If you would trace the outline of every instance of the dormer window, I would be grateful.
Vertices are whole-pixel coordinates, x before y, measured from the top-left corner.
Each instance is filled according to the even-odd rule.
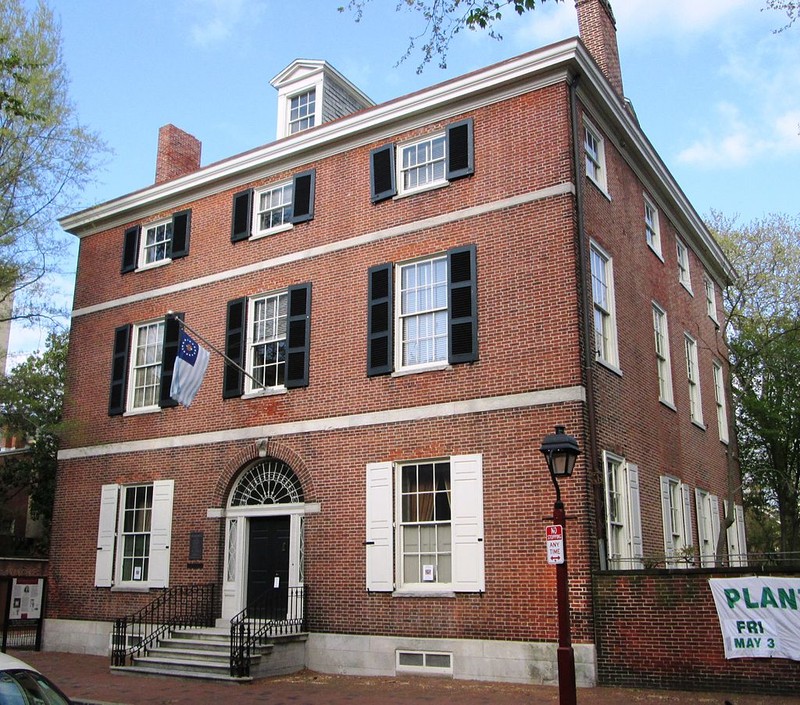
[[[290,98],[288,132],[292,134],[314,127],[315,123],[316,99],[316,89],[312,89],[303,93]]]

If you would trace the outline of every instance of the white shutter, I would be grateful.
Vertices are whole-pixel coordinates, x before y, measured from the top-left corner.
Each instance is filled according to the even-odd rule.
[[[641,518],[638,466],[632,463],[627,463],[627,471],[630,539],[631,555],[630,568],[643,568],[643,558],[644,554]]]
[[[670,507],[670,483],[668,478],[662,476],[660,480],[663,525],[665,554],[667,558],[667,564],[671,565],[674,554],[673,532],[672,521]]]
[[[452,555],[453,569],[452,583],[454,591],[467,592],[481,592],[485,590],[483,528],[482,455],[471,455],[455,456],[451,458]]]
[[[738,556],[739,552],[738,541],[738,532],[734,516],[734,522],[726,529],[726,536],[729,560],[729,565],[738,565]],[[728,500],[723,500],[724,515],[726,519],[731,519],[733,509],[730,506]]]
[[[712,541],[712,553],[713,559],[711,563],[712,566],[716,565],[717,545],[719,540],[720,528],[719,501],[717,495],[708,495],[708,501],[710,509],[710,514]]]
[[[151,528],[148,583],[149,587],[160,588],[168,587],[169,580],[171,530],[174,480],[162,480],[153,482],[153,501],[151,517]]]
[[[683,537],[685,547],[690,547],[694,545],[691,512],[691,491],[689,486],[684,483],[680,484],[683,501],[683,524],[684,526]]]
[[[609,494],[609,480],[608,459],[606,451],[602,451],[602,462],[604,501],[606,528],[606,555],[608,566],[611,567],[613,562],[619,559],[619,556],[613,555],[612,550],[612,545],[611,508],[611,504]]]
[[[366,588],[370,591],[392,591],[394,587],[393,552],[394,537],[393,532],[393,493],[392,476],[393,464],[390,462],[368,463],[366,469]]]
[[[110,587],[113,583],[113,570],[119,485],[115,484],[102,485],[101,492],[101,501],[99,513],[95,577],[95,587]]]
[[[735,523],[737,534],[740,558],[739,559],[739,565],[748,565],[745,530],[744,515],[743,505],[735,505]]]
[[[695,500],[698,534],[698,544],[701,562],[701,566],[713,565],[713,560],[710,560],[710,554],[713,549],[711,542],[711,537],[707,535],[710,521],[708,514],[709,507],[707,501],[707,495],[698,488],[695,488]]]

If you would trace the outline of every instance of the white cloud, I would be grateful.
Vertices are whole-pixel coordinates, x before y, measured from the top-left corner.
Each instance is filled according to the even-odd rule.
[[[711,30],[719,31],[725,21],[735,17],[743,10],[757,15],[758,8],[754,8],[751,0],[618,0],[611,4],[617,21],[618,32],[624,33],[626,40],[630,38],[649,39],[659,35],[667,35],[681,40],[688,35],[696,36]]]
[[[193,42],[202,48],[207,48],[224,42],[232,37],[235,29],[246,20],[251,19],[252,0],[187,0],[184,10],[191,15],[193,19],[190,24],[190,33]]]

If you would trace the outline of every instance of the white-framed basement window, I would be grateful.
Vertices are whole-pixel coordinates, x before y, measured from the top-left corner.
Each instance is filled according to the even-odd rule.
[[[485,589],[484,578],[482,466],[482,455],[465,455],[421,461],[369,463],[366,469],[366,582],[369,591],[387,591],[410,595],[443,594],[458,592],[481,592]]]

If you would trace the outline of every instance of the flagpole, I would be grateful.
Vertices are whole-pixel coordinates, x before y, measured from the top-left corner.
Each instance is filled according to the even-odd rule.
[[[263,382],[258,380],[240,365],[212,344],[198,332],[178,317],[176,313],[169,309],[166,313],[166,317],[176,319],[182,327],[188,330],[199,339],[214,352],[221,356],[226,362],[237,369],[253,381],[260,387],[264,387]]]

